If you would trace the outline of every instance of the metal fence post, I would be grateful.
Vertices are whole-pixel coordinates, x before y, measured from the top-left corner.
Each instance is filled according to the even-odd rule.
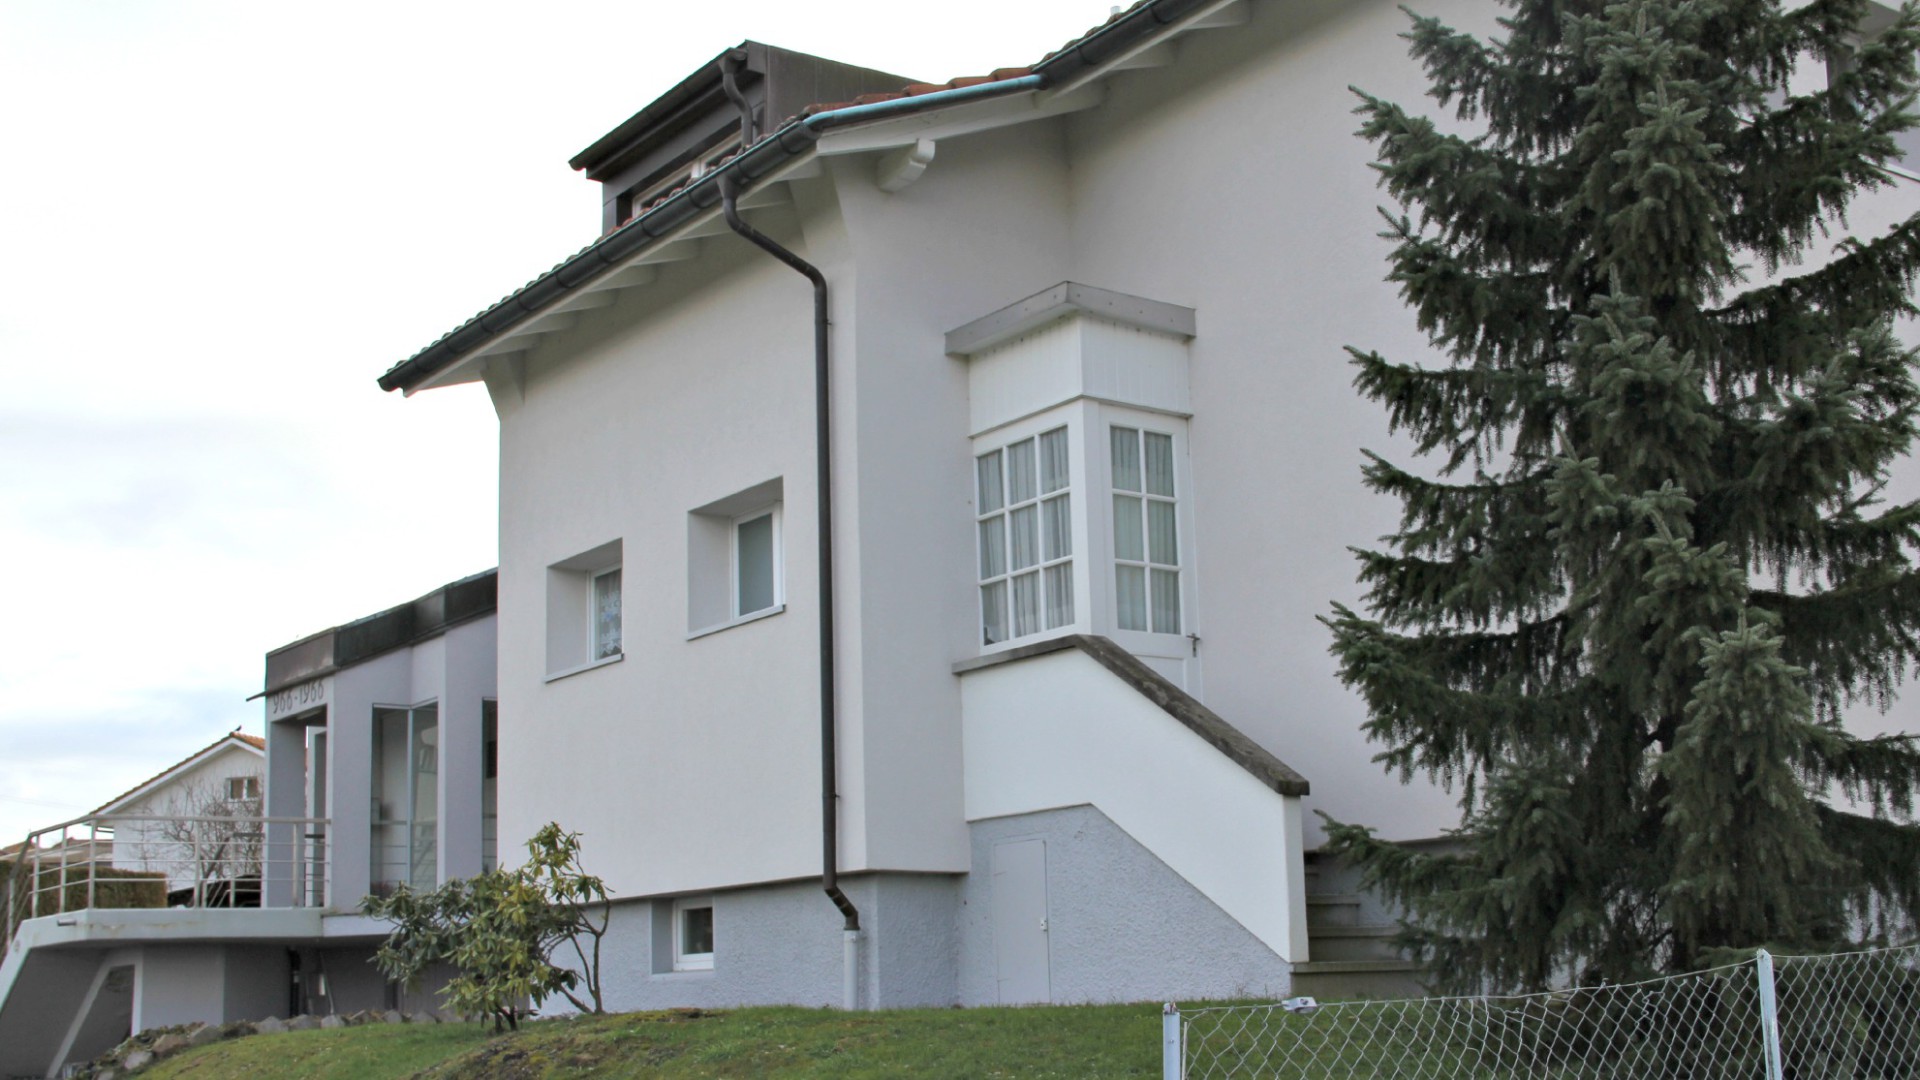
[[[1182,1050],[1181,1016],[1175,1003],[1167,1002],[1163,1008],[1162,1048],[1163,1052],[1163,1080],[1183,1080],[1185,1074]]]
[[[1773,958],[1762,948],[1755,955],[1766,1071],[1769,1080],[1783,1080],[1783,1074],[1778,1023]]]

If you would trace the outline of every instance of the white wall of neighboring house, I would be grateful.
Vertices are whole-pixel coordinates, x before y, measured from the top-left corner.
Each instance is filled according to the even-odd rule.
[[[113,864],[116,869],[168,873],[169,889],[191,888],[199,880],[223,880],[252,874],[251,866],[236,866],[226,853],[232,846],[224,842],[236,829],[216,822],[153,821],[140,818],[257,817],[262,809],[265,772],[263,751],[231,739],[209,755],[146,789],[103,808],[107,816],[126,815],[114,825]],[[238,800],[230,798],[230,782],[241,785]],[[254,796],[246,799],[249,780]]]

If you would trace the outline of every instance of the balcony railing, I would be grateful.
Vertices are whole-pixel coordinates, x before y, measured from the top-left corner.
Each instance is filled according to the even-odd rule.
[[[4,925],[7,941],[22,920],[86,909],[318,907],[326,904],[329,889],[327,853],[328,819],[263,817],[237,814],[200,816],[112,814],[84,817],[32,832],[21,849],[0,856],[0,875],[4,875],[6,903]]]

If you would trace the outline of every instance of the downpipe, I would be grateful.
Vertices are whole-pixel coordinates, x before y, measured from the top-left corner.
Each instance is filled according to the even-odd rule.
[[[819,637],[819,673],[822,825],[822,889],[844,917],[842,998],[845,1009],[858,1010],[859,911],[838,884],[837,711],[836,707],[832,509],[829,319],[829,288],[819,269],[746,223],[738,211],[739,181],[730,172],[719,177],[723,217],[731,230],[807,278],[813,290]],[[746,56],[736,50],[723,64],[723,90],[741,114],[743,148],[753,143],[752,111],[737,86],[737,73]]]

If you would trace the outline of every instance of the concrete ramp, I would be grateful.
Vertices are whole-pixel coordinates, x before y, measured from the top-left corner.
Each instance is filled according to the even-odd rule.
[[[63,951],[26,948],[15,942],[0,965],[0,1077],[41,1077],[55,1074],[78,1017],[95,988],[103,956],[97,951]]]

